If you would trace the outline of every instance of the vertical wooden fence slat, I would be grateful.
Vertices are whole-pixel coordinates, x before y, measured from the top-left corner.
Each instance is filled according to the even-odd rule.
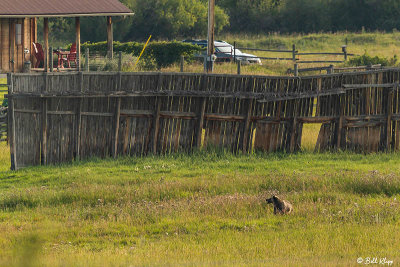
[[[201,148],[201,142],[203,129],[204,123],[205,110],[206,108],[207,99],[205,97],[201,99],[201,105],[199,111],[197,120],[198,120],[197,126],[196,129],[196,134],[195,145],[197,148]]]
[[[157,152],[157,146],[159,131],[159,123],[160,119],[161,103],[162,105],[161,98],[159,97],[157,97],[155,105],[155,107],[153,119],[153,133],[152,151],[155,155]]]
[[[15,106],[14,99],[12,95],[14,91],[13,77],[12,73],[7,74],[7,75],[8,90],[9,96],[9,110],[8,112],[10,128],[10,133],[11,135],[9,139],[10,144],[11,160],[11,170],[16,170],[18,169],[16,149],[15,130]]]
[[[81,141],[81,131],[82,125],[81,127],[82,119],[82,114],[81,116],[83,101],[85,101],[81,98],[78,98],[77,104],[75,124],[76,133],[75,140],[75,160],[79,161],[81,157],[80,145]]]
[[[79,90],[82,94],[83,90],[83,86],[84,80],[83,72],[79,72],[78,75],[79,86]]]
[[[41,119],[42,123],[41,132],[42,133],[41,140],[41,163],[42,165],[46,165],[47,163],[47,141],[48,121],[48,114],[47,116],[48,110],[48,104],[47,98],[43,98],[41,102],[42,104]]]
[[[393,98],[393,89],[389,87],[388,91],[387,110],[387,117],[386,136],[386,147],[387,151],[390,151],[391,149],[392,131],[392,116]],[[395,87],[397,90],[397,85]]]
[[[296,141],[297,127],[298,105],[298,101],[296,100],[294,104],[294,115],[293,119],[291,135],[290,142],[290,151],[292,154],[295,150]]]
[[[49,90],[49,81],[48,74],[46,71],[43,75],[44,81],[44,86],[45,84],[44,88],[44,92],[48,92]]]
[[[47,134],[48,118],[47,114],[48,110],[47,103],[47,99],[43,98],[41,101],[42,108],[41,113],[41,123],[42,121],[41,128],[41,161],[40,161],[42,165],[46,165],[47,163]],[[46,94],[49,90],[49,76],[48,72],[44,72],[44,82],[45,86],[43,89]]]
[[[82,108],[84,100],[82,96],[78,98],[78,99],[76,107],[75,130],[76,128],[75,141],[75,160],[78,161],[81,159],[81,140],[82,120]],[[84,78],[82,71],[79,74],[79,87],[80,85],[79,92],[82,94],[84,90],[83,86],[83,82]]]
[[[337,130],[336,137],[336,149],[339,150],[341,149],[342,136],[343,122],[343,118],[345,106],[345,97],[343,94],[343,97],[341,96],[338,97],[340,102],[340,117],[339,117]]]
[[[112,154],[113,158],[116,158],[118,153],[118,140],[120,121],[120,113],[121,101],[121,97],[119,97],[115,100],[117,101],[116,106],[116,108],[114,116],[114,130],[113,141]]]
[[[243,127],[243,132],[239,145],[239,150],[240,148],[243,152],[244,153],[248,152],[248,148],[249,136],[251,120],[253,105],[253,99],[250,99],[246,100],[247,104],[247,108],[246,115]]]

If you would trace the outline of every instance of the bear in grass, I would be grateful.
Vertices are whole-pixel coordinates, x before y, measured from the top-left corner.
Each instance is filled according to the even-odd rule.
[[[270,198],[265,201],[269,204],[273,204],[274,206],[274,214],[290,214],[293,210],[293,206],[288,201],[284,200],[282,200],[278,197],[274,195]]]

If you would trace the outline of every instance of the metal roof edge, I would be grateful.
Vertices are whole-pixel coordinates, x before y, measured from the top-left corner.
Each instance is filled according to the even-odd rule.
[[[0,18],[42,18],[65,17],[91,17],[112,16],[132,16],[136,14],[134,13],[121,13],[118,12],[114,13],[95,13],[67,14],[40,14],[11,15],[0,15]]]

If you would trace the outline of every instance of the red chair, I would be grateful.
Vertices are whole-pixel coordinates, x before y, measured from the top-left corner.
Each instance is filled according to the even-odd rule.
[[[42,47],[40,43],[32,43],[33,45],[33,53],[36,59],[36,61],[35,68],[39,68],[40,64],[40,63],[44,63],[44,52]]]
[[[75,62],[74,63],[77,68],[77,54],[76,43],[73,43],[71,46],[69,54],[66,55],[66,58],[62,58],[61,60],[61,64],[64,65],[64,62],[67,62],[68,66],[68,68],[71,68],[71,62]]]

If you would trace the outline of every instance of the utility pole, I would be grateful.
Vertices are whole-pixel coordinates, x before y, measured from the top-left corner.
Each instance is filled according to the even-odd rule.
[[[209,0],[208,3],[208,35],[207,56],[207,60],[206,69],[207,73],[213,71],[213,61],[212,56],[214,53],[214,37],[215,17],[215,0]]]

